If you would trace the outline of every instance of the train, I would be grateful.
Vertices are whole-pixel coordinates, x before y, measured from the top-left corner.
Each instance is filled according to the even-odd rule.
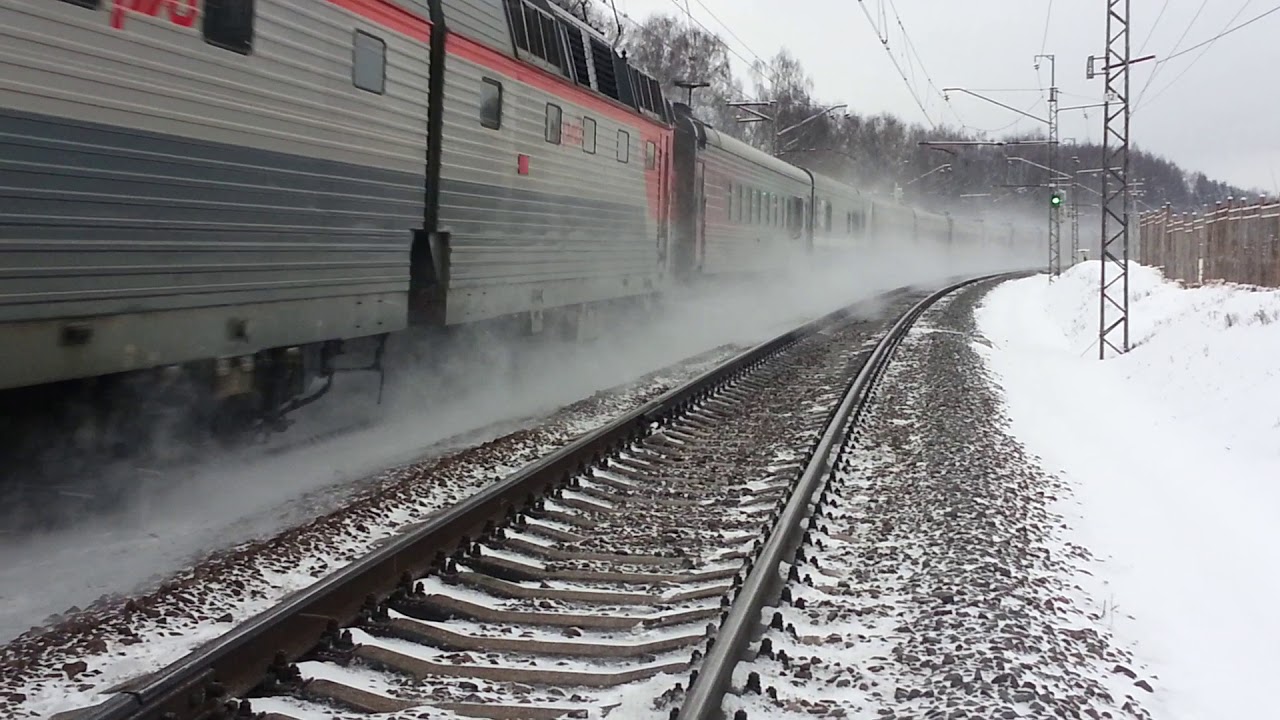
[[[537,334],[551,318],[585,323],[603,304],[650,299],[683,285],[768,275],[795,258],[823,252],[874,252],[879,241],[959,248],[1013,245],[1015,231],[908,208],[765,153],[700,120],[591,26],[547,0],[2,0],[0,15],[0,391],[106,382],[111,378],[181,376],[246,422],[275,423],[328,388],[338,369],[379,370],[387,339],[416,327],[449,328],[505,321]],[[342,369],[338,358],[357,346],[368,350],[369,365]]]

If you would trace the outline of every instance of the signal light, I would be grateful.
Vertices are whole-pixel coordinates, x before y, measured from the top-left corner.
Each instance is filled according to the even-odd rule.
[[[1050,202],[1051,206],[1055,208],[1059,207],[1063,201],[1062,193],[1055,192],[1051,195]]]

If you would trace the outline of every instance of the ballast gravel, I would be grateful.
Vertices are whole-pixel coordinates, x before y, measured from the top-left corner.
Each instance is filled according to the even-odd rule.
[[[776,607],[765,607],[762,620],[771,626],[751,648],[755,659],[736,666],[733,693],[725,698],[726,717],[752,719],[814,717],[934,720],[1041,718],[1151,718],[1144,704],[1156,683],[1109,634],[1106,598],[1092,597],[1082,588],[1089,552],[1065,541],[1063,520],[1053,509],[1071,494],[1063,480],[1045,475],[1009,433],[1000,394],[977,353],[973,309],[992,284],[984,283],[951,296],[925,314],[901,346],[855,430],[856,439],[839,459],[816,523],[792,566],[783,567],[791,576]]]
[[[293,593],[344,567],[385,541],[577,437],[654,398],[736,354],[741,349],[724,346],[621,387],[599,393],[484,444],[390,470],[368,480],[345,506],[263,540],[211,555],[155,587],[131,597],[105,596],[86,608],[72,608],[0,647],[0,718],[47,718],[66,711],[102,702],[113,686],[159,669]]]

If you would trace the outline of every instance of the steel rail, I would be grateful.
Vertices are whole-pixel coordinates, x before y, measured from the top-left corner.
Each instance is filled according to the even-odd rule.
[[[842,308],[760,344],[517,471],[331,575],[287,598],[284,602],[240,624],[236,628],[147,677],[127,683],[105,702],[78,711],[78,720],[157,720],[162,717],[185,720],[217,715],[224,701],[247,692],[261,681],[279,650],[292,662],[316,646],[327,630],[351,624],[369,599],[390,595],[405,574],[422,577],[445,555],[481,534],[485,525],[533,503],[536,497],[567,481],[574,474],[643,435],[656,423],[706,397],[714,388],[745,373],[803,339],[854,315],[865,300]],[[879,296],[894,297],[909,291],[906,287]]]
[[[787,549],[795,544],[816,492],[831,471],[841,444],[867,404],[875,384],[888,366],[894,352],[917,320],[938,301],[957,290],[983,281],[1014,275],[1010,273],[999,273],[965,280],[937,291],[915,305],[884,335],[832,414],[824,432],[766,542],[753,564],[699,669],[676,716],[677,720],[709,720],[720,716],[724,697],[730,688],[733,672],[756,631],[762,627],[760,612],[775,592],[780,579],[779,570]]]

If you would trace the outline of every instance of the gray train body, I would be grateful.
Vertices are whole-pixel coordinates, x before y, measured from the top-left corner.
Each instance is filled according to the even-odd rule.
[[[852,186],[806,168],[792,165],[715,130],[691,116],[686,106],[676,104],[675,157],[676,194],[672,219],[673,252],[684,277],[773,273],[804,258],[820,260],[824,256],[849,261],[894,249],[957,256],[979,249],[1011,246],[1013,227],[1004,224],[994,236],[980,222],[931,213],[868,196]]]
[[[252,35],[253,52],[245,54],[207,42],[182,17],[118,13],[109,1],[94,9],[59,0],[5,0],[0,31],[0,232],[0,387],[27,385],[396,330],[405,327],[410,233],[422,223],[426,144],[426,57],[412,41],[388,35],[384,101],[371,104],[351,81],[354,32],[373,29],[358,17],[326,2],[259,2]]]
[[[567,46],[558,67],[527,48],[552,56],[543,40],[576,32],[584,49],[594,49],[582,26],[541,3],[444,0],[433,24],[426,0],[265,0],[208,4],[191,0],[6,0],[0,18],[0,257],[0,389],[217,358],[251,359],[259,352],[398,332],[412,323],[457,324],[656,292],[662,280],[666,224],[652,200],[668,192],[666,106],[652,81],[627,66],[611,50],[587,59],[580,78]],[[527,23],[537,12],[547,36],[511,33],[510,12]],[[497,90],[496,123],[481,119],[482,90]],[[432,168],[429,147],[433,104],[438,106],[439,159]],[[434,25],[457,27],[437,44],[431,43]],[[553,131],[547,118],[553,105],[559,115]],[[443,54],[443,73],[430,72]]]
[[[767,274],[820,248],[871,253],[882,237],[953,243],[952,220],[872,201],[846,185],[778,160],[701,123],[663,98],[657,82],[628,64],[598,33],[542,0],[2,0],[0,21],[0,390],[164,367],[196,367],[223,395],[252,392],[257,366],[276,368],[296,396],[310,377],[326,374],[343,341],[384,337],[415,325],[449,326],[514,318],[536,332],[546,309],[588,313],[601,304],[658,294],[672,283]]]

